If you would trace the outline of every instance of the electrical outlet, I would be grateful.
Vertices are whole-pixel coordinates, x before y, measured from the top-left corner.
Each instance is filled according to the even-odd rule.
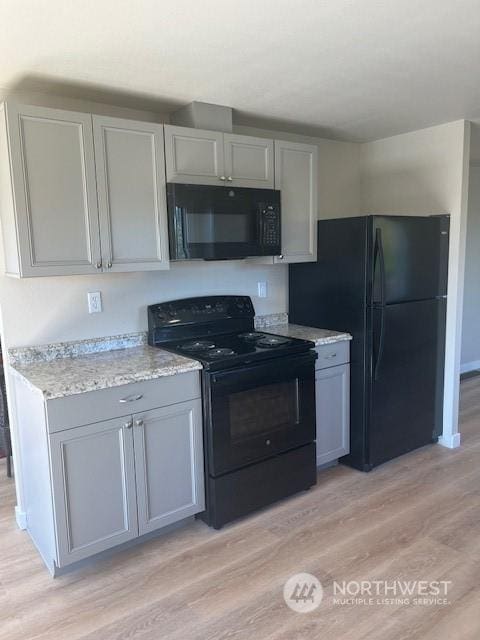
[[[262,298],[266,298],[267,296],[267,282],[259,282],[257,283],[258,293],[258,297]]]
[[[102,312],[102,305],[101,292],[97,291],[98,292],[88,292],[87,296],[88,300],[88,310],[90,314]]]

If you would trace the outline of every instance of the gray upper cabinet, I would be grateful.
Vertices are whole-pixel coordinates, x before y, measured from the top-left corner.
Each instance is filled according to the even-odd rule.
[[[167,525],[204,510],[204,485],[203,444],[201,410],[201,399],[197,399],[134,415],[134,438],[139,530],[140,535]]]
[[[195,184],[220,185],[225,182],[224,163],[223,133],[177,126],[165,125],[166,176],[168,182],[175,182]]]
[[[224,150],[226,183],[234,186],[262,188],[274,188],[274,149],[273,140],[225,133],[224,138]]]
[[[281,190],[282,224],[282,256],[276,257],[274,261],[289,263],[315,261],[317,253],[317,243],[316,232],[318,213],[317,189],[318,177],[318,146],[285,141],[275,141],[275,188]]]
[[[10,255],[5,257],[10,274],[22,276],[36,276],[91,273],[96,271],[101,259],[91,115],[32,106],[18,106],[10,103],[5,106],[8,146],[8,162],[13,193],[12,210],[2,213],[2,224],[11,227],[3,232],[11,238],[13,225],[18,242],[6,245]]]
[[[58,553],[57,564],[61,567],[132,539],[138,535],[136,504],[132,422],[130,418],[111,420],[52,434],[50,438],[50,452],[53,483],[53,493]]]
[[[267,188],[274,188],[274,155],[273,140],[227,133],[216,132],[184,127],[165,125],[165,141],[167,176],[167,181],[196,184]]]
[[[103,267],[104,271],[136,271],[164,269],[169,268],[166,209],[165,168],[162,125],[93,115],[93,124]]]

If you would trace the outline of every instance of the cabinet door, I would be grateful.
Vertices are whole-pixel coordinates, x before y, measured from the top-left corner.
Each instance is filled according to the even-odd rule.
[[[281,190],[282,232],[282,256],[275,258],[275,262],[284,262],[289,263],[315,261],[317,252],[316,243],[316,231],[318,214],[317,197],[318,169],[318,148],[314,145],[309,145],[291,142],[275,141],[275,188]]]
[[[127,541],[138,535],[136,504],[132,423],[130,418],[111,420],[52,434],[50,438],[51,460],[58,555],[58,565],[63,566]]]
[[[137,271],[165,269],[169,266],[168,253],[164,151],[162,125],[105,117],[93,116],[96,167],[103,261],[103,269],[107,271]]]
[[[349,415],[350,411],[349,394],[349,365],[342,365],[316,371],[316,428],[317,466],[333,461],[349,453]]]
[[[82,274],[95,272],[100,266],[100,243],[91,116],[87,114],[63,111],[31,106],[18,106],[10,103],[6,106],[9,135],[13,185],[15,200],[20,260],[20,276]]]
[[[165,125],[165,146],[167,182],[176,182],[193,184],[220,185],[225,184],[223,133],[177,126]]]
[[[201,400],[197,399],[134,415],[134,434],[139,530],[141,534],[154,530],[204,510],[205,503],[204,494],[203,440],[202,433]]]
[[[225,133],[224,138],[225,172],[228,184],[241,187],[269,188],[274,189],[274,149],[273,140]]]

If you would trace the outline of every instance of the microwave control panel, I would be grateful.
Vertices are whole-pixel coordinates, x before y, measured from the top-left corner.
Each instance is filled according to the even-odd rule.
[[[262,212],[262,244],[271,246],[274,245],[280,245],[280,215],[273,205],[268,205]]]

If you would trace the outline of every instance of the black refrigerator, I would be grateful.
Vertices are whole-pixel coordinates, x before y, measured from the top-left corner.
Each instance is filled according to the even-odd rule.
[[[318,257],[316,262],[289,265],[289,322],[303,325],[350,332],[354,338],[351,344],[351,422],[350,454],[340,461],[365,471],[412,450],[437,440],[442,431],[444,362],[449,238],[449,216],[399,216],[372,215],[359,217],[318,221]]]

